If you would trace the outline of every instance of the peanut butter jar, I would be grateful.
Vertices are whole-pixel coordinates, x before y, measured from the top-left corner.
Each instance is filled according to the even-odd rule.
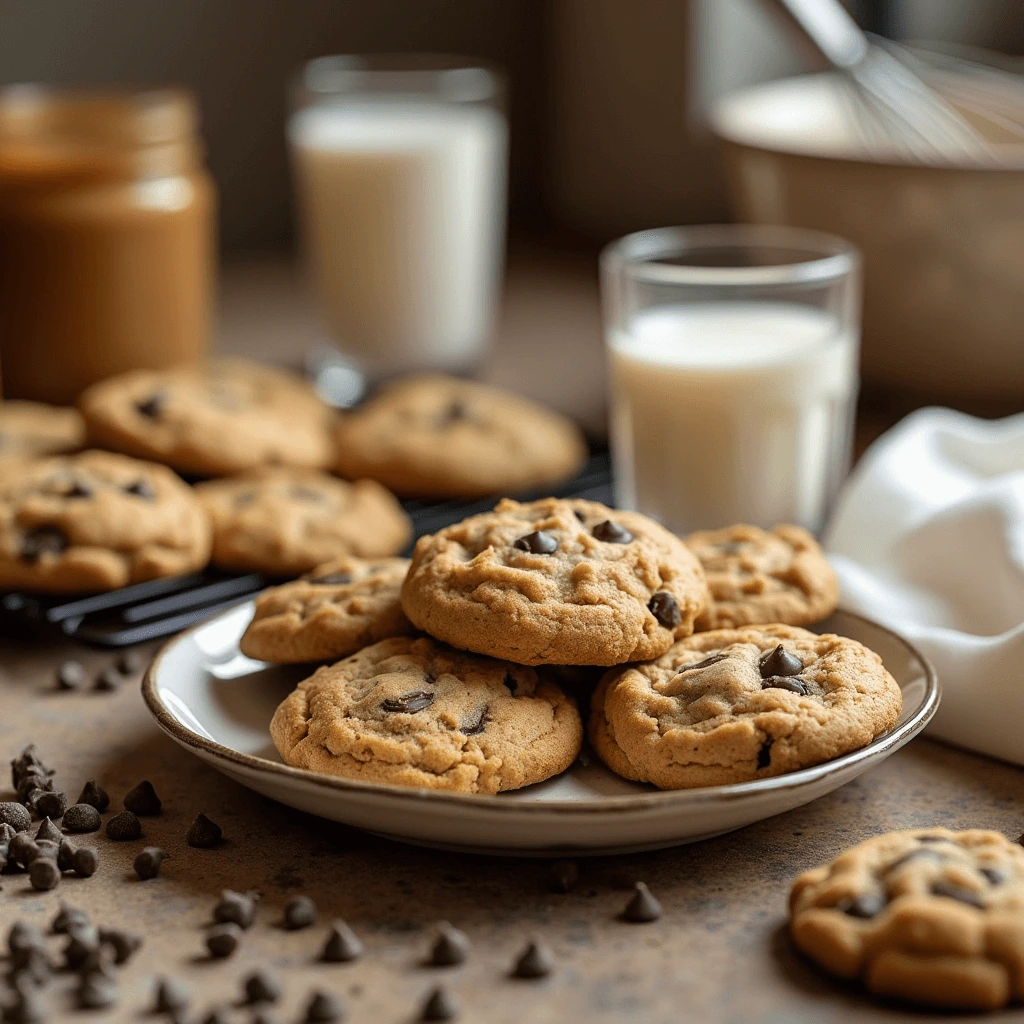
[[[187,92],[171,89],[144,91],[66,91],[25,85],[0,89],[0,373],[4,396],[68,405],[92,382],[133,368],[160,368],[193,361],[205,355],[211,331],[216,199],[214,183],[204,166],[195,101]]]

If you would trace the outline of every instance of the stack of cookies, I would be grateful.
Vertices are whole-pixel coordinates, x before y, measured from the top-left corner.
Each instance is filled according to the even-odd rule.
[[[863,746],[895,725],[901,709],[901,691],[876,654],[853,640],[800,628],[827,616],[838,602],[838,583],[814,539],[799,527],[781,526],[770,532],[744,525],[679,539],[647,517],[584,500],[551,498],[527,503],[509,501],[417,541],[412,560],[350,560],[324,565],[307,578],[263,594],[241,644],[244,654],[272,662],[342,658],[305,679],[280,706],[270,726],[275,745],[288,764],[338,776],[489,794],[541,781],[567,768],[578,756],[584,732],[578,704],[589,702],[589,741],[607,766],[624,777],[666,788],[687,788],[766,778],[818,763]]]

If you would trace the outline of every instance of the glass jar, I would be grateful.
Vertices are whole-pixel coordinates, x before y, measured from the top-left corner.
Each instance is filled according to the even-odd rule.
[[[211,331],[216,199],[214,183],[204,167],[195,100],[179,90],[85,92],[24,85],[0,89],[0,370],[4,396],[68,405],[90,383],[133,368],[159,368],[195,360],[205,355]]]

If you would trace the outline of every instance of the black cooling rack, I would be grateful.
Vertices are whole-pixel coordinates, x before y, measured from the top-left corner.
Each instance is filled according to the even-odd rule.
[[[6,635],[25,637],[70,637],[99,647],[120,648],[168,636],[245,600],[279,580],[259,574],[232,575],[211,569],[200,573],[151,581],[109,592],[81,597],[57,597],[10,591],[0,596],[0,627]],[[455,501],[434,504],[416,501],[403,502],[412,520],[416,538],[474,514],[489,510],[496,501],[494,497],[471,502]],[[543,492],[561,497],[579,497],[612,504],[610,457],[606,452],[593,454],[581,475],[561,487]],[[526,499],[543,496],[539,492],[519,496]]]

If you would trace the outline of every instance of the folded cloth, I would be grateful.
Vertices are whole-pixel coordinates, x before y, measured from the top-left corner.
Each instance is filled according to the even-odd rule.
[[[926,408],[907,417],[869,448],[842,492],[823,543],[842,584],[842,607],[882,622],[913,642],[937,669],[943,699],[930,728],[935,736],[983,753],[1024,765],[1024,414],[989,422],[946,409]]]

